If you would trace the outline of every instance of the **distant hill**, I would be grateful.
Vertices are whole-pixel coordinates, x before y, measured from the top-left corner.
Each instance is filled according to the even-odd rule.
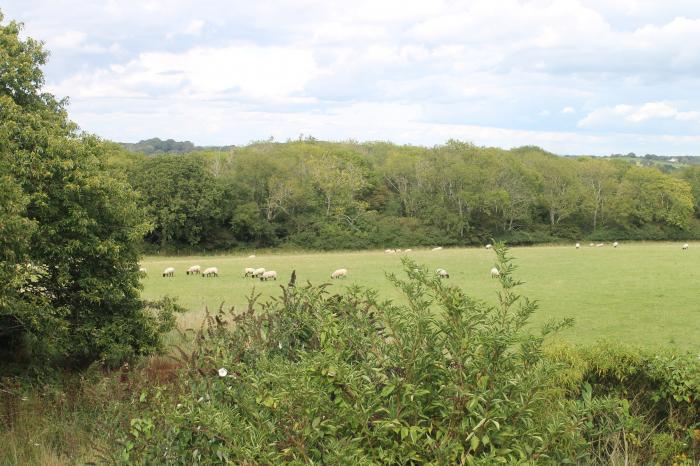
[[[214,150],[227,151],[235,146],[195,146],[191,141],[176,141],[172,139],[162,140],[159,138],[150,138],[152,139],[142,140],[136,143],[118,143],[123,147],[129,151],[134,152],[139,152],[147,155],[166,154],[181,154],[201,150]]]

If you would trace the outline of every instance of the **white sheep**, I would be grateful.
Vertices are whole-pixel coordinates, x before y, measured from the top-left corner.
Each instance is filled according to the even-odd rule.
[[[684,243],[682,246],[682,250],[688,250],[689,246],[689,244],[688,243]]]
[[[500,272],[497,267],[493,267],[490,271],[491,277],[494,278],[498,277],[500,276]]]
[[[576,249],[580,249],[580,243],[576,243],[575,246]]]
[[[490,244],[488,244],[484,247],[487,249],[492,249],[493,246]]]
[[[217,267],[207,267],[202,273],[202,277],[218,277],[219,272]]]
[[[436,271],[436,275],[440,278],[449,278],[449,274],[445,269],[439,268]]]
[[[604,243],[598,243],[594,246],[598,247],[602,247],[606,244]]]
[[[594,247],[595,245],[595,244],[591,242],[589,245],[590,247]]]
[[[343,268],[339,269],[338,269],[331,273],[330,277],[331,279],[335,279],[346,278],[348,273],[347,269]]]
[[[257,256],[254,254],[252,254],[247,257],[249,258],[254,258]]]
[[[173,277],[175,272],[175,268],[173,267],[166,267],[168,268],[164,269],[162,276],[165,277]]]
[[[402,250],[397,248],[395,251],[398,253],[401,253],[402,251]]]
[[[248,267],[244,269],[244,277],[252,276],[250,277],[252,277],[256,269]]]
[[[186,274],[189,275],[201,274],[201,266],[197,265],[193,265],[186,270]]]
[[[139,273],[143,276],[147,276],[147,269],[144,267],[140,267],[139,269]]]
[[[256,268],[255,270],[254,268],[252,275],[251,273],[251,277],[256,278],[257,278],[263,274],[266,271],[265,268]]]
[[[412,252],[412,249],[408,248],[410,249],[406,249],[405,248],[404,253],[406,253]]]
[[[261,282],[262,281],[267,281],[271,279],[276,280],[277,280],[277,272],[275,271],[265,271],[260,277]]]
[[[612,245],[615,249],[616,248],[620,245],[619,244],[616,240],[615,243],[614,241]]]
[[[432,251],[439,251],[443,249],[442,247],[436,247],[432,248]]]
[[[386,249],[384,252],[388,254],[392,254],[396,252],[394,249]]]

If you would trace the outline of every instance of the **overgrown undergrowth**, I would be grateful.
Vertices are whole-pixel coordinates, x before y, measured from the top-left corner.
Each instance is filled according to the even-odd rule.
[[[497,249],[501,289],[496,305],[479,302],[406,259],[403,275],[387,278],[406,295],[405,305],[383,300],[370,290],[352,287],[342,294],[330,294],[324,285],[283,286],[281,297],[259,305],[254,295],[244,313],[220,311],[208,317],[200,330],[185,335],[189,342],[173,361],[158,359],[106,375],[94,370],[76,383],[75,402],[63,405],[59,389],[57,398],[43,400],[35,394],[31,406],[4,393],[2,444],[15,447],[0,459],[9,465],[13,457],[40,465],[42,453],[67,461],[83,460],[119,464],[565,464],[695,464],[700,458],[700,363],[694,355],[656,354],[608,343],[583,348],[547,344],[548,336],[572,322],[553,322],[534,334],[527,323],[538,304],[518,295],[514,269],[505,249]],[[40,437],[47,447],[31,457],[31,439]],[[7,393],[28,393],[28,388],[13,387]],[[27,414],[35,410],[40,414],[31,421]],[[43,394],[52,388],[32,387]]]

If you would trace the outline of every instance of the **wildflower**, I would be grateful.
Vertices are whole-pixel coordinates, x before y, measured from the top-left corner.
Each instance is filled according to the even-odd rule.
[[[281,340],[278,344],[279,349],[282,349],[282,343]]]
[[[218,375],[221,377],[226,377],[228,373],[227,369],[226,369],[222,367],[218,371]]]

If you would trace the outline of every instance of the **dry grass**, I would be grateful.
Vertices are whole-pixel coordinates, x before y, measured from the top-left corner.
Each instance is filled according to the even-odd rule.
[[[32,388],[19,386],[13,379],[5,378],[0,382],[0,466],[35,465],[69,465],[91,463],[100,464],[115,445],[114,428],[121,423],[128,425],[128,418],[138,416],[139,412],[138,403],[134,403],[143,389],[171,385],[177,380],[181,364],[168,357],[151,357],[143,359],[136,367],[108,372],[93,369],[81,375],[65,375],[47,385]]]

